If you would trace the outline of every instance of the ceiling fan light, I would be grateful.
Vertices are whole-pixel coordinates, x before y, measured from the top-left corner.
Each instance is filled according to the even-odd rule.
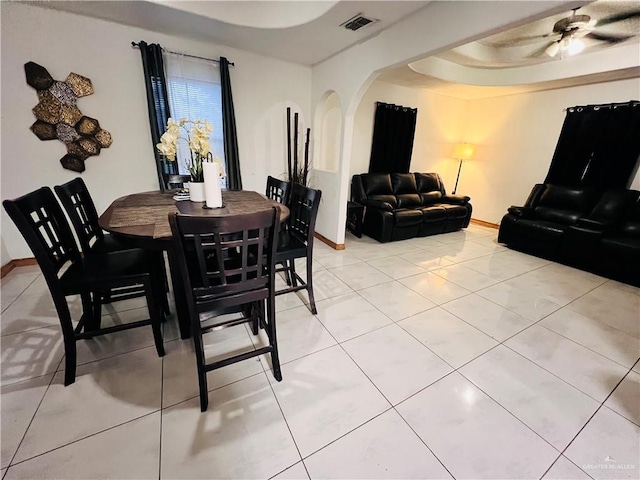
[[[585,47],[585,45],[583,41],[579,39],[574,38],[570,40],[567,50],[569,54],[570,55],[574,55],[579,53],[583,51]]]
[[[559,51],[560,47],[559,42],[555,42],[551,44],[544,50],[546,54],[551,57],[555,57]]]

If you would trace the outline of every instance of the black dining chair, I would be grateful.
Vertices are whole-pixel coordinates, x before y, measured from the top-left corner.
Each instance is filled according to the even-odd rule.
[[[288,201],[289,192],[291,184],[290,182],[278,179],[268,175],[266,187],[266,197],[283,204],[286,205]]]
[[[150,257],[143,250],[131,250],[81,255],[63,211],[50,188],[44,187],[16,199],[3,201],[3,206],[16,225],[32,251],[40,267],[51,294],[62,329],[65,352],[65,386],[75,382],[76,362],[76,341],[114,332],[151,324],[158,356],[164,356],[164,350],[161,330],[162,312],[157,293],[162,291],[162,284],[158,279],[158,272],[154,270]],[[115,290],[133,286],[144,289],[149,313],[149,319],[101,328],[95,320],[91,292]],[[79,294],[82,301],[83,312],[75,327],[65,297]]]
[[[280,295],[306,289],[309,297],[309,306],[313,315],[317,313],[313,291],[312,268],[313,246],[316,219],[322,192],[293,183],[291,187],[288,206],[290,211],[290,215],[287,221],[286,228],[280,231],[277,248],[276,263],[282,266],[275,270],[284,273],[289,288],[276,291],[275,295]],[[296,273],[294,261],[298,258],[306,258],[306,282]]]
[[[197,363],[201,411],[205,412],[208,406],[207,372],[244,360],[267,353],[271,354],[273,374],[277,381],[282,381],[277,345],[274,291],[274,276],[275,246],[279,224],[279,209],[275,207],[268,210],[250,214],[218,217],[191,216],[172,213],[169,218],[185,288]],[[257,335],[260,327],[265,329],[270,345],[208,363],[204,353],[203,334],[209,331],[251,322],[253,333]],[[202,323],[200,315],[206,313],[214,316],[231,311],[238,313],[239,308],[241,316],[232,315],[232,319],[211,322],[210,315]],[[266,316],[264,305],[266,300]]]
[[[55,186],[54,189],[72,224],[84,255],[97,254],[127,250],[133,248],[118,242],[109,234],[105,234],[99,224],[98,214],[91,196],[82,178],[78,177],[62,185]],[[100,305],[147,295],[144,289],[137,286],[132,286],[127,288],[103,292],[94,292],[94,312],[99,323],[101,313]],[[148,252],[148,256],[153,256],[159,272],[166,280],[166,274],[162,252]],[[168,299],[163,294],[163,308],[169,313]]]
[[[54,189],[72,224],[78,239],[82,252],[86,254],[90,252],[101,253],[128,249],[117,242],[109,235],[104,233],[98,222],[99,218],[92,198],[82,178],[78,177],[62,185],[56,185]]]
[[[163,174],[163,179],[165,184],[165,188],[169,190],[174,189],[180,188],[184,188],[184,184],[190,181],[190,175],[172,174]]]

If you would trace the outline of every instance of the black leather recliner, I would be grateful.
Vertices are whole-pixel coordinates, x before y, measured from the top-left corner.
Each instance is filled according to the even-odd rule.
[[[635,285],[640,285],[640,198],[640,192],[633,190],[610,190],[602,192],[591,189],[581,189],[539,184],[535,186],[524,207],[511,207],[501,222],[498,241],[520,250]]]
[[[551,259],[557,258],[562,238],[566,230],[577,223],[578,219],[587,216],[597,201],[597,194],[594,190],[572,188],[556,185],[536,184],[523,207],[510,207],[501,222],[498,239],[499,242],[508,244],[517,249],[525,250],[535,255]]]
[[[455,231],[468,226],[471,217],[472,207],[467,196],[447,195],[440,177],[437,173],[369,173],[354,175],[352,179],[351,194],[352,201],[366,206],[362,229],[363,233],[381,242],[386,242]]]

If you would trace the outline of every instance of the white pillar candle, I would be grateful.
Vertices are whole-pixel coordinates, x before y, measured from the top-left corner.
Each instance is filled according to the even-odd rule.
[[[219,165],[215,162],[203,162],[203,171],[205,187],[205,194],[206,206],[210,208],[220,208],[222,205],[222,200],[220,182],[220,176]]]

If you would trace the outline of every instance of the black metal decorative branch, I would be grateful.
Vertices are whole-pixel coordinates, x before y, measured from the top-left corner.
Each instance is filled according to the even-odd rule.
[[[297,183],[302,185],[307,186],[310,163],[309,165],[309,161],[310,128],[306,128],[306,136],[304,148],[304,158],[301,165],[298,158],[299,122],[299,114],[294,112],[294,121],[293,144],[292,146],[291,123],[291,108],[287,106],[287,153],[288,175],[288,180],[293,183]]]

